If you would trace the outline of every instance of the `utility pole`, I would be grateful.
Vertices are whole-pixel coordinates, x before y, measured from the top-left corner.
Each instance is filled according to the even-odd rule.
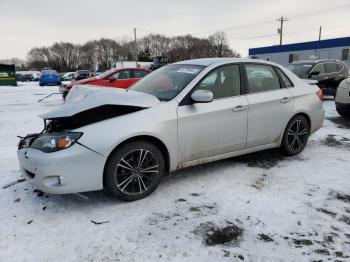
[[[283,24],[286,20],[287,21],[289,20],[285,17],[283,16],[280,18],[276,20],[279,21],[280,21],[280,28],[278,28],[278,33],[280,36],[280,45],[282,45],[283,35]]]
[[[319,29],[319,42],[321,40],[322,28],[322,26],[320,26]]]
[[[138,60],[137,47],[137,43],[136,32],[136,28],[134,28],[134,59],[136,63],[136,67],[138,67]]]

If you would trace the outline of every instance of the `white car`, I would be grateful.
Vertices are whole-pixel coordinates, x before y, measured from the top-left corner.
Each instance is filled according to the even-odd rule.
[[[75,78],[74,77],[75,72],[68,72],[64,74],[63,73],[62,80],[65,81],[71,81]]]
[[[48,193],[62,194],[105,189],[122,200],[131,201],[145,197],[157,187],[164,173],[204,163],[271,148],[281,148],[286,155],[294,155],[300,153],[306,145],[309,135],[321,128],[324,118],[324,111],[322,107],[322,91],[317,87],[306,84],[290,71],[279,65],[265,61],[229,58],[211,58],[185,61],[165,66],[153,72],[135,84],[128,90],[82,86],[75,87],[67,98],[67,103],[61,107],[42,116],[45,120],[45,128],[41,133],[27,136],[20,141],[18,152],[20,167],[26,179],[39,189]]]
[[[336,97],[335,96],[336,109],[339,114],[345,116],[350,116],[350,78],[347,78],[341,82],[337,90]]]

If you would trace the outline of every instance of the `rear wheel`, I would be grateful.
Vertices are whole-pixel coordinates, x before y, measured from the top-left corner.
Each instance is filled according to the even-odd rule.
[[[109,193],[124,201],[132,201],[144,198],[154,191],[159,184],[165,171],[165,162],[161,151],[153,144],[147,141],[133,141],[122,146],[113,153],[107,163],[104,176],[105,187]]]
[[[286,127],[281,145],[281,148],[283,152],[287,155],[294,155],[298,154],[303,151],[307,143],[310,133],[310,126],[307,120],[304,116],[300,115],[297,115],[290,120]]]

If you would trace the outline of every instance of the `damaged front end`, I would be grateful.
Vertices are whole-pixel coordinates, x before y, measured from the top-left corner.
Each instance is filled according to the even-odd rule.
[[[72,130],[91,124],[101,121],[138,111],[143,109],[144,107],[115,105],[105,105],[89,109],[71,116],[63,117],[59,117],[48,119],[44,119],[44,128],[42,132],[34,134],[30,134],[24,137],[20,137],[20,141],[17,149],[28,148],[37,149],[46,153],[54,152],[68,148],[77,142],[83,134],[82,132],[72,132]]]
[[[65,104],[51,111],[40,116],[44,119],[44,128],[42,132],[35,134],[30,134],[24,137],[20,137],[19,149],[26,148],[34,148],[48,153],[53,152],[67,148],[75,144],[84,133],[72,131],[81,127],[105,120],[136,112],[159,104],[160,102],[157,98],[151,95],[134,91],[122,90],[111,88],[105,88],[89,86],[75,86],[72,90],[69,98]]]

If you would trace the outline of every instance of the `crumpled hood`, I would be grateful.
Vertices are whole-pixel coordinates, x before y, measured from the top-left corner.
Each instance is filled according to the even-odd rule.
[[[106,105],[113,105],[128,106],[144,108],[149,108],[161,103],[156,97],[148,94],[135,91],[116,88],[107,88],[84,85],[82,86],[75,86],[69,93],[66,99],[66,103],[53,111],[40,115],[41,118],[48,119],[52,119],[72,116],[90,109]]]

